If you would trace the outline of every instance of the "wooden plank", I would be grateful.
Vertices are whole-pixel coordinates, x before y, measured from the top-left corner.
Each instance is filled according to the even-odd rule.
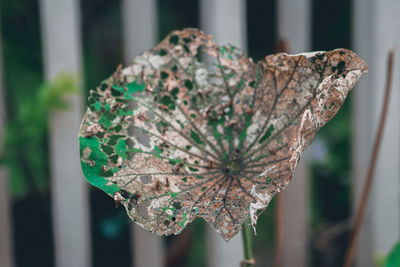
[[[122,3],[123,38],[124,56],[124,61],[127,65],[138,55],[142,52],[151,48],[156,44],[157,36],[157,29],[156,0],[150,0],[145,1],[139,0],[123,0]],[[163,266],[165,261],[165,251],[163,245],[163,239],[149,232],[144,230],[132,222],[131,233],[132,231],[133,249],[133,254],[134,258],[132,262],[136,267],[147,266]]]
[[[355,179],[354,200],[354,205],[358,204],[361,190],[364,184],[365,175],[381,110],[386,72],[386,63],[388,50],[394,46],[400,47],[400,19],[399,15],[400,9],[400,2],[396,0],[384,0],[380,1],[366,0],[354,0],[354,49],[370,66],[369,72],[360,82],[354,92],[354,125],[353,170]],[[400,185],[399,181],[400,173],[400,143],[399,139],[400,133],[400,107],[398,103],[400,96],[400,81],[399,70],[400,54],[398,50],[396,54],[393,82],[393,87],[387,121],[380,152],[368,209],[358,244],[358,250],[356,260],[357,266],[369,267],[374,265],[373,261],[375,257],[386,254],[396,241],[400,239]]]
[[[200,0],[200,11],[201,29],[207,34],[212,34],[216,43],[220,45],[231,44],[237,46],[243,51],[247,51],[246,17],[246,1],[240,0]]]
[[[11,213],[10,208],[10,202],[8,192],[8,176],[7,169],[3,167],[0,167],[0,241],[1,239],[0,246],[0,267],[10,267],[14,266],[13,256],[12,249],[13,245],[12,238]],[[5,128],[0,127],[0,131]]]
[[[240,262],[244,259],[244,255],[242,245],[242,237],[240,233],[228,242],[224,241],[212,228],[208,223],[207,226],[207,267],[225,267],[240,266]]]
[[[306,152],[302,153],[301,159],[297,166],[291,182],[282,194],[284,221],[282,255],[282,266],[286,267],[296,266],[300,267],[307,266],[307,246],[308,242],[307,238],[308,202],[308,155],[313,147],[309,147]],[[277,17],[278,21],[277,26],[278,37],[288,43],[290,53],[297,53],[309,51],[311,46],[311,23],[310,19],[311,15],[311,0],[300,0],[296,1],[286,0],[281,0],[277,2]]]
[[[130,62],[138,55],[142,52],[151,48],[156,44],[157,38],[157,15],[156,10],[157,6],[155,0],[123,0],[122,3],[123,39],[124,55],[124,59],[126,63]]]
[[[4,166],[0,166],[0,260],[1,258],[0,265],[2,267],[10,267],[14,266],[13,261],[13,256],[12,249],[13,245],[12,240],[12,233],[11,218],[10,203],[8,191],[8,175],[7,170]],[[5,86],[3,73],[2,54],[3,50],[2,45],[2,36],[0,31],[0,154],[3,153],[3,144],[5,129],[6,113],[6,109],[4,101],[5,93]],[[1,15],[0,17],[0,28],[1,30]]]
[[[80,93],[75,95],[69,95],[67,99],[71,105],[68,111],[58,111],[51,114],[49,119],[50,129],[49,138],[52,185],[52,210],[55,245],[56,267],[80,266],[84,267],[89,266],[91,261],[88,198],[87,188],[81,173],[79,158],[79,149],[77,136],[82,114],[82,98]],[[60,73],[64,71],[74,74],[80,74],[81,70],[80,25],[79,0],[40,0],[41,25],[43,38],[43,53],[46,78],[49,82]]]
[[[201,29],[207,34],[212,34],[217,44],[222,45],[231,44],[236,46],[245,51],[247,50],[246,17],[246,1],[240,0],[200,0],[200,11]],[[209,226],[207,228],[207,246],[208,266],[213,267],[213,266],[224,267],[237,266],[244,258],[241,233],[227,243]]]
[[[371,87],[368,87],[367,80],[372,73],[368,73],[358,83],[354,89],[353,106],[353,123],[354,127],[353,140],[353,163],[352,170],[354,178],[353,193],[353,208],[356,208],[361,195],[361,191],[363,187],[368,167],[369,156],[372,150],[373,136],[372,128],[371,111],[366,110],[362,107],[366,105],[370,106],[372,101],[371,96]],[[371,1],[367,1],[364,6],[360,1],[355,0],[353,5],[356,9],[353,14],[354,27],[353,44],[355,51],[370,65],[372,64],[371,60],[372,42],[361,43],[362,38],[366,38],[369,34],[369,27],[373,25],[369,18],[372,14]],[[372,219],[371,208],[368,206],[364,219],[363,226],[360,232],[355,259],[356,266],[374,267],[374,264],[371,259],[372,251],[371,219]]]
[[[165,265],[165,250],[163,244],[163,238],[157,236],[143,229],[132,222],[132,231],[134,243],[134,266],[139,267],[152,266],[157,267],[161,267]]]
[[[13,257],[13,253],[12,249],[13,245],[12,238],[11,213],[10,208],[10,203],[8,191],[8,176],[7,169],[3,167],[0,167],[0,260],[1,258],[0,267],[10,267],[14,266]],[[0,125],[0,132],[3,129]]]
[[[307,266],[308,236],[308,198],[308,162],[303,153],[303,157],[297,166],[292,180],[283,194],[284,216],[284,236],[282,256],[282,266],[285,267],[296,266],[300,267]]]
[[[290,53],[298,53],[308,51],[311,49],[311,4],[311,0],[299,0],[295,1],[291,0],[280,0],[277,4],[277,20],[277,29],[278,37],[286,40],[289,44]]]

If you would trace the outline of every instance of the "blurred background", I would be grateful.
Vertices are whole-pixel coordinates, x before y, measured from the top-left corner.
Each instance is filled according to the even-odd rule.
[[[282,266],[342,266],[348,240],[352,213],[362,187],[382,102],[387,53],[392,46],[400,46],[400,0],[338,0],[334,1],[302,0],[16,0],[1,0],[0,6],[0,266],[8,267],[87,266],[238,266],[243,257],[240,235],[229,243],[223,242],[201,218],[194,221],[181,235],[163,238],[155,237],[136,228],[121,207],[115,208],[114,201],[100,190],[86,184],[80,174],[77,135],[88,92],[111,74],[119,64],[129,62],[140,52],[152,47],[172,30],[195,26],[213,35],[218,44],[231,43],[243,49],[256,61],[274,52],[279,39],[287,41],[290,52],[351,48],[370,65],[370,71],[349,96],[340,112],[319,132],[313,144],[303,155],[293,180],[283,196],[283,220],[284,241]],[[397,54],[395,61],[393,91],[387,126],[376,173],[376,178],[357,252],[356,266],[380,266],[388,252],[400,237],[400,108],[398,104],[400,97],[400,58]],[[259,218],[256,235],[253,239],[256,266],[272,266],[276,241],[276,198]]]

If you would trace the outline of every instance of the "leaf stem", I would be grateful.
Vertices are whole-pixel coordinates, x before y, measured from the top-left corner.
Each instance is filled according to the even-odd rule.
[[[241,267],[248,267],[255,266],[255,261],[253,257],[252,250],[252,240],[251,236],[252,234],[252,230],[250,225],[246,226],[247,225],[243,225],[242,230],[242,240],[244,252],[244,256],[245,258],[241,263]]]

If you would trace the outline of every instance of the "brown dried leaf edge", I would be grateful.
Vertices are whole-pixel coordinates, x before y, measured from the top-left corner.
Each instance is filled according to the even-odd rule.
[[[291,55],[283,53],[268,56],[256,64],[235,46],[217,46],[210,37],[195,28],[172,32],[158,46],[143,53],[133,60],[132,64],[123,69],[119,69],[98,87],[90,92],[89,106],[82,122],[79,134],[82,170],[87,180],[104,191],[126,207],[127,213],[140,226],[159,235],[179,234],[195,217],[203,217],[226,241],[236,235],[249,217],[255,228],[258,215],[266,208],[272,197],[288,185],[301,153],[311,142],[317,130],[335,115],[342,105],[348,93],[362,75],[367,72],[367,65],[354,53],[346,49]]]

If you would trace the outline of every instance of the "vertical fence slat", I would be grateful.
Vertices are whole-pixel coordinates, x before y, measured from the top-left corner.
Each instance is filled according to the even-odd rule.
[[[372,74],[369,73],[359,81],[354,91],[353,116],[353,125],[354,129],[353,138],[353,173],[354,177],[353,194],[353,211],[357,206],[365,180],[366,171],[368,167],[369,154],[371,153],[371,145],[373,141],[373,132],[370,132],[373,126],[370,111],[364,109],[363,106],[370,106],[372,102],[371,87],[367,87],[367,78],[371,81],[375,77],[368,77]],[[353,40],[354,50],[371,66],[372,62],[372,42],[361,43],[362,38],[368,38],[370,28],[373,23],[371,19],[373,11],[371,5],[373,1],[367,1],[364,4],[356,0],[353,5],[355,9],[353,15],[354,19]],[[366,211],[362,228],[358,239],[356,257],[355,256],[356,266],[373,267],[374,265],[371,260],[372,250],[371,221],[372,218],[371,209],[369,206]],[[369,205],[372,203],[369,200]]]
[[[277,4],[277,16],[278,20],[277,23],[279,37],[283,38],[288,41],[290,48],[290,53],[298,53],[302,52],[309,51],[311,47],[311,12],[312,8],[310,0],[299,0],[295,1],[291,0],[279,0]]]
[[[79,147],[77,138],[82,112],[82,98],[80,93],[68,96],[68,100],[71,105],[67,111],[60,111],[52,112],[49,119],[50,127],[49,139],[51,170],[52,210],[55,248],[56,266],[61,267],[79,266],[86,267],[91,263],[88,199],[87,187],[81,175],[81,170],[79,160]],[[63,71],[78,75],[81,74],[81,48],[79,0],[40,0],[40,7],[44,63],[46,79],[50,81]]]
[[[129,63],[140,53],[151,48],[156,44],[157,36],[157,24],[156,1],[152,0],[140,1],[142,0],[122,0],[122,9],[124,58],[125,63]],[[132,262],[136,267],[149,266],[159,267],[164,265],[165,253],[163,246],[163,238],[159,237],[144,230],[132,222],[132,228],[131,228],[133,244],[133,253],[134,259]]]
[[[370,66],[369,72],[360,82],[355,90],[354,105],[354,131],[353,168],[355,179],[354,205],[357,205],[360,198],[360,193],[365,182],[365,176],[381,109],[386,71],[387,53],[392,46],[400,47],[400,2],[396,0],[367,1],[361,0],[355,0],[353,8],[354,12],[354,49]],[[389,111],[376,170],[374,184],[372,190],[365,221],[358,244],[357,265],[365,267],[374,266],[373,259],[380,255],[385,255],[400,237],[400,143],[399,139],[400,133],[400,107],[398,103],[400,96],[400,54],[397,50],[394,66],[393,88],[390,103]]]
[[[147,231],[136,225],[132,225],[134,245],[134,267],[142,267],[149,266],[160,267],[165,266],[165,253],[163,245],[163,238],[153,234]]]
[[[144,1],[140,0],[123,0],[122,3],[123,38],[124,56],[125,63],[128,63],[134,59],[140,53],[147,50],[155,45],[157,40],[157,7],[156,0],[148,0]]]
[[[308,151],[304,152],[297,166],[291,182],[283,193],[284,225],[284,236],[282,256],[282,267],[296,266],[300,267],[307,266],[307,242],[308,194],[308,164],[307,160],[310,148],[308,148]],[[288,0],[280,0],[277,4],[277,28],[278,36],[287,41],[289,45],[290,53],[296,53],[310,51],[311,33],[311,0],[298,0],[294,1]]]
[[[0,260],[1,258],[0,267],[13,267],[12,241],[12,233],[10,208],[10,204],[8,190],[8,174],[6,168],[0,166]],[[4,129],[0,124],[0,132]]]
[[[0,166],[0,260],[1,258],[0,266],[5,267],[13,267],[12,240],[11,235],[12,237],[11,217],[10,204],[8,190],[8,179],[9,179],[7,171],[5,167]],[[2,34],[0,30],[0,154],[3,153],[3,143],[5,131],[5,127],[6,113],[4,97],[5,97],[5,85],[3,77],[2,50],[3,52],[2,43]],[[1,15],[0,17],[0,28],[1,30]]]
[[[246,17],[246,1],[242,0],[200,0],[200,11],[201,29],[207,34],[211,34],[217,44],[221,45],[228,44],[232,44],[238,47],[243,51],[247,51]]]
[[[242,237],[240,233],[229,241],[229,244],[225,241],[213,230],[211,226],[207,224],[207,267],[234,267],[238,266],[243,259]]]
[[[207,34],[212,34],[216,43],[220,45],[229,44],[235,45],[245,51],[247,50],[246,19],[246,1],[242,0],[200,0],[200,7],[201,29]],[[207,246],[208,266],[212,267],[216,266],[223,267],[238,266],[243,257],[242,238],[240,233],[228,243],[223,240],[209,225],[207,228]]]

